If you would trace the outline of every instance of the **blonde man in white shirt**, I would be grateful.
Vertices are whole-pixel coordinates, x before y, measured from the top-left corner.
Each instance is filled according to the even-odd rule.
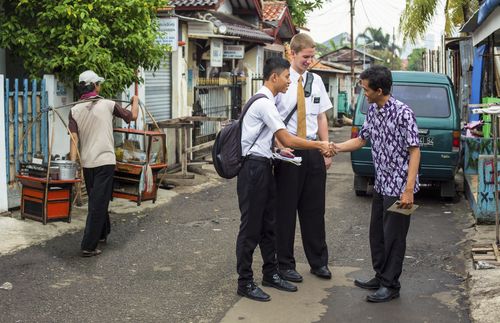
[[[302,164],[299,168],[289,163],[276,163],[275,172],[278,193],[277,230],[277,248],[280,273],[284,279],[295,282],[300,282],[304,279],[296,270],[296,263],[294,255],[294,247],[297,213],[301,229],[302,242],[305,254],[311,269],[311,273],[323,279],[331,279],[331,273],[328,267],[328,253],[326,241],[324,213],[325,208],[326,171],[332,163],[331,155],[323,155],[317,151],[295,150],[294,155],[302,157]],[[292,134],[304,137],[309,140],[329,141],[326,111],[333,108],[320,75],[308,71],[315,54],[315,42],[308,34],[296,34],[290,42],[291,62],[290,74],[291,84],[286,93],[277,97],[277,107],[283,119],[297,106],[287,125],[287,130]],[[303,106],[302,115],[298,100],[302,91]],[[312,84],[307,87],[308,81],[312,76]],[[287,144],[281,143],[285,148]]]
[[[237,259],[238,285],[237,294],[258,301],[269,301],[271,297],[256,285],[253,278],[252,263],[254,250],[259,244],[263,260],[263,285],[285,291],[294,292],[298,288],[279,276],[276,254],[275,225],[276,192],[272,169],[272,147],[273,135],[282,143],[289,147],[320,150],[324,153],[329,153],[332,147],[328,141],[309,141],[289,134],[275,106],[275,96],[279,93],[286,92],[289,84],[289,63],[283,58],[274,57],[267,60],[264,69],[264,86],[256,93],[266,95],[250,105],[242,121],[242,154],[246,158],[238,175],[237,184],[237,190],[239,206],[241,213],[241,221],[236,248]]]

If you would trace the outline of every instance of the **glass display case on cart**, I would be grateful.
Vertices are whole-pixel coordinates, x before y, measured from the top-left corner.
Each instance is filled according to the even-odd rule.
[[[114,179],[113,197],[124,198],[136,202],[138,206],[143,201],[152,200],[153,204],[156,201],[158,185],[158,173],[167,167],[166,156],[166,136],[163,132],[133,129],[127,128],[115,128],[114,132],[116,164]]]

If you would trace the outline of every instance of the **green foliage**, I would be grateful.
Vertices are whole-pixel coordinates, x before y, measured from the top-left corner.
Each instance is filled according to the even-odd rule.
[[[371,50],[370,53],[371,54],[383,60],[381,61],[375,61],[374,64],[378,65],[382,65],[387,67],[392,70],[401,70],[402,65],[401,60],[402,59],[395,54],[387,49],[383,49],[385,50]]]
[[[428,27],[432,22],[437,13],[437,9],[439,0],[406,0],[406,6],[400,19],[400,30],[403,35],[403,43],[409,41],[414,44],[420,39],[424,37]],[[445,29],[444,31],[446,35],[451,35],[455,28],[461,25],[468,20],[473,13],[478,7],[478,0],[446,0],[444,11],[445,17]]]
[[[423,65],[422,56],[425,51],[425,48],[415,48],[408,57],[408,70],[413,71],[423,71]]]
[[[324,0],[286,0],[292,17],[292,20],[295,26],[301,27],[306,25],[307,21],[306,17],[308,13],[312,12],[313,10],[321,8],[326,1]]]
[[[365,51],[384,60],[381,62],[375,62],[378,64],[386,66],[394,70],[400,70],[402,65],[399,55],[401,52],[401,48],[391,41],[391,36],[388,34],[383,32],[381,28],[377,28],[367,27],[365,31],[356,37],[356,43],[359,50]],[[362,46],[366,44],[369,46]]]
[[[363,48],[363,44],[372,44],[365,47],[375,50],[388,50],[393,53],[397,54],[401,54],[401,48],[391,41],[391,35],[384,33],[380,26],[379,28],[367,27],[364,32],[359,34],[356,38],[355,42],[359,48]]]
[[[156,69],[168,51],[168,47],[156,44],[156,40],[159,35],[156,14],[157,8],[165,6],[166,0],[17,0],[5,2],[5,14],[0,16],[0,47],[5,47],[24,60],[24,66],[32,78],[38,78],[45,73],[53,73],[62,81],[75,84],[80,73],[90,68],[106,79],[102,87],[103,95],[109,96],[117,94],[136,79],[135,72],[139,66],[149,69]]]
[[[390,35],[382,31],[381,27],[377,28],[367,27],[364,32],[358,35],[354,41],[358,44],[366,44],[373,43],[369,46],[375,50],[383,50],[388,48],[390,43]]]
[[[316,43],[316,51],[317,55],[321,57],[322,56],[332,51],[333,49],[330,47],[326,45],[320,43]]]
[[[346,40],[342,38],[339,43],[337,43],[332,39],[328,40],[328,44],[324,44],[316,43],[316,51],[319,56],[322,56],[336,50],[346,46],[350,48],[350,43],[346,41]]]

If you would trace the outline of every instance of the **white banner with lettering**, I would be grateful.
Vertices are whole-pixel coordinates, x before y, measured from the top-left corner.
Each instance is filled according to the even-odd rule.
[[[170,45],[172,50],[173,51],[177,51],[178,47],[178,17],[164,17],[159,19],[159,30],[162,34],[157,40],[159,44],[166,45]]]
[[[210,66],[215,67],[222,67],[223,65],[223,40],[221,39],[211,38],[210,41]]]
[[[223,58],[226,59],[243,59],[244,57],[245,49],[244,45],[224,45]]]

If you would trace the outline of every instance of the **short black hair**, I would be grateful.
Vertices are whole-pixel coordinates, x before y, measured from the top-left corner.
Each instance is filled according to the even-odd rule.
[[[96,86],[96,84],[92,83],[86,85],[85,82],[80,82],[77,86],[77,93],[79,97],[83,95],[91,92],[95,90]]]
[[[382,89],[382,93],[385,95],[391,94],[390,93],[392,85],[392,76],[391,71],[387,67],[379,65],[375,65],[365,70],[361,73],[359,78],[362,80],[368,80],[368,86],[373,90]]]
[[[290,68],[290,63],[285,59],[281,57],[272,57],[268,59],[267,59],[264,66],[263,71],[263,76],[265,81],[269,80],[269,79],[273,73],[281,74],[284,70],[286,70]]]

